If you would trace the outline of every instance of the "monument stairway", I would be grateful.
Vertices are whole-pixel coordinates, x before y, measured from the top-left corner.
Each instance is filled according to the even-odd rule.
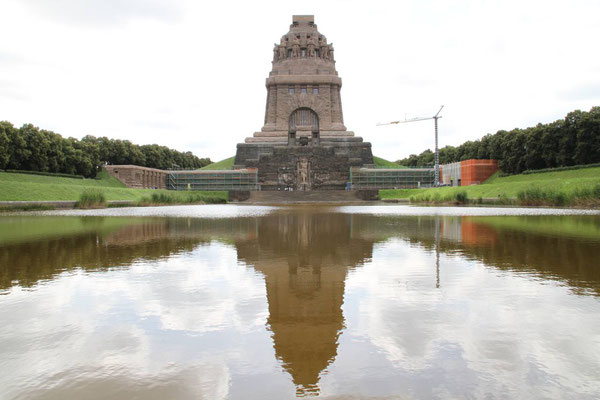
[[[245,203],[270,204],[289,204],[312,203],[337,203],[360,202],[365,202],[357,197],[357,191],[333,190],[326,190],[322,191],[255,191],[250,193],[250,197]]]

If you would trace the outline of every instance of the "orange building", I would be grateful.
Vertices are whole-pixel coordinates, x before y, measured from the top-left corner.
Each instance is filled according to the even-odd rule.
[[[461,176],[462,186],[466,186],[474,184],[479,184],[483,182],[493,175],[494,173],[498,171],[498,164],[497,160],[480,160],[473,159],[469,160],[461,161]]]
[[[484,160],[471,159],[464,161],[442,165],[440,169],[441,180],[443,184],[454,186],[467,186],[482,183],[498,171],[498,164],[497,160],[486,159]]]

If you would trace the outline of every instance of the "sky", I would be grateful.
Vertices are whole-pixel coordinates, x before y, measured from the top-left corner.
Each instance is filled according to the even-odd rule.
[[[563,118],[568,112],[600,105],[600,54],[598,50],[600,1],[545,1],[315,1],[252,1],[201,2],[190,0],[3,0],[0,4],[0,96],[0,118],[20,127],[25,122],[77,139],[89,134],[129,140],[137,144],[160,144],[216,161],[235,155],[236,145],[263,126],[266,98],[265,80],[271,68],[272,47],[289,28],[293,14],[313,14],[319,30],[335,46],[336,66],[343,83],[341,93],[346,127],[371,143],[374,155],[395,161],[434,146],[433,120],[377,127],[376,123],[433,116],[443,104],[439,128],[439,146],[460,144],[503,129],[523,128]]]

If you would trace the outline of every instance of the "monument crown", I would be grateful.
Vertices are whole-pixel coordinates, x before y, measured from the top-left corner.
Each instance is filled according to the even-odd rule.
[[[291,29],[295,27],[310,26],[314,26],[316,29],[316,25],[314,23],[314,15],[293,15],[292,20],[292,24],[289,29]]]
[[[295,15],[293,17],[289,32],[281,37],[279,44],[274,45],[274,54],[273,63],[284,61],[304,59],[307,60],[322,60],[331,62],[335,62],[333,58],[333,48],[331,44],[327,43],[326,37],[318,32],[313,15]]]

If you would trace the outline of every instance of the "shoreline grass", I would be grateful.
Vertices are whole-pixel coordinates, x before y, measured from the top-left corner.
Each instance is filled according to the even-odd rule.
[[[174,192],[160,193],[153,193],[149,196],[143,198],[135,205],[163,205],[186,204],[222,204],[227,203],[227,193],[224,191],[225,195],[213,192],[178,192]]]
[[[86,209],[93,208],[106,208],[106,197],[102,191],[97,189],[87,189],[80,194],[79,199],[75,205],[76,208]]]
[[[600,207],[600,167],[591,167],[572,170],[545,172],[537,174],[514,175],[502,177],[497,174],[489,179],[484,184],[464,187],[449,187],[418,189],[400,189],[380,190],[380,199],[407,199],[413,202],[432,203],[456,203],[458,192],[465,192],[469,203],[481,203],[503,205],[561,206],[578,207]]]
[[[51,205],[41,204],[25,204],[23,205],[6,205],[0,206],[0,213],[8,213],[26,211],[45,211],[56,210],[55,206]]]

